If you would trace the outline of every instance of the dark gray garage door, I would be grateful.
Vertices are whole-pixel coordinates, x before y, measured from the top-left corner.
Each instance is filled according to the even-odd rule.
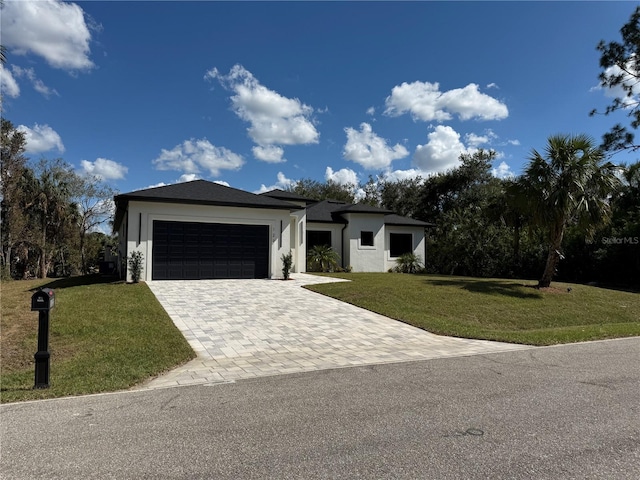
[[[269,227],[265,225],[244,225],[183,222],[153,221],[152,280],[181,279],[228,279],[267,278],[269,273]]]

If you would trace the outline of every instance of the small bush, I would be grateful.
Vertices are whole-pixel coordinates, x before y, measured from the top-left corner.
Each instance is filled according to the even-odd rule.
[[[334,272],[339,265],[338,265],[340,257],[337,252],[327,245],[317,245],[310,249],[307,258],[308,263],[311,271]]]
[[[142,272],[143,264],[143,256],[142,252],[134,251],[128,259],[129,272],[131,273],[133,283],[137,283],[140,281]]]
[[[413,253],[405,253],[396,259],[396,267],[394,267],[394,272],[403,273],[420,273],[423,269],[420,256],[416,255]]]
[[[283,254],[281,258],[281,259],[283,263],[282,273],[283,273],[284,280],[288,280],[290,276],[290,272],[292,268],[293,264],[293,259],[291,251],[287,254]]]

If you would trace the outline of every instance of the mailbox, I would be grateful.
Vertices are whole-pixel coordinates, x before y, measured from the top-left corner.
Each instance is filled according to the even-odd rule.
[[[47,288],[42,288],[36,292],[32,295],[31,306],[31,311],[47,311],[53,308],[55,303],[55,297],[54,290]]]

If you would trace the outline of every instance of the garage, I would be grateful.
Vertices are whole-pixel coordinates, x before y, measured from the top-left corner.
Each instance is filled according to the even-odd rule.
[[[269,276],[269,225],[228,224],[153,220],[152,280],[201,279],[238,279],[265,278]]]

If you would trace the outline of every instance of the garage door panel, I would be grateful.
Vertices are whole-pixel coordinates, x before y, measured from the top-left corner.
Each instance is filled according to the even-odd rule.
[[[249,225],[153,221],[153,230],[152,275],[154,280],[169,279],[246,278],[264,278],[268,276],[269,268],[269,227],[265,225]]]

